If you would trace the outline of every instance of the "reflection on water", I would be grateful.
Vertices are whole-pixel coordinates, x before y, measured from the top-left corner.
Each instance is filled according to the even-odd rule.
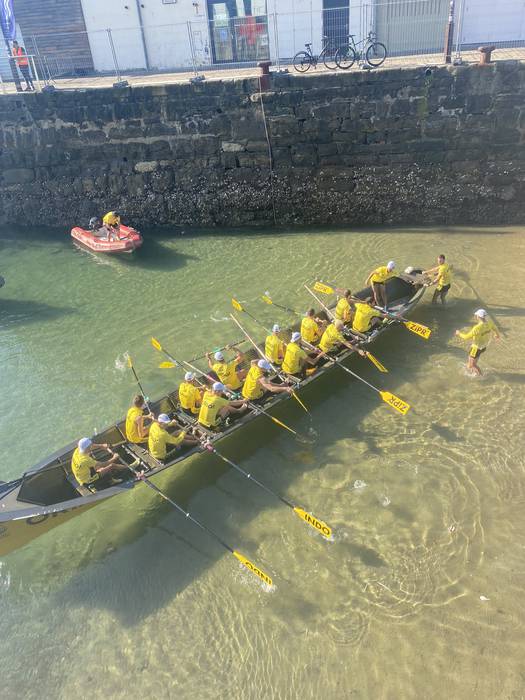
[[[228,318],[233,295],[267,325],[293,320],[286,312],[259,301],[262,293],[295,310],[309,306],[302,284],[320,279],[359,289],[371,268],[393,257],[401,269],[410,264],[429,266],[444,251],[456,271],[449,306],[431,306],[429,294],[413,316],[434,330],[427,343],[400,327],[378,342],[374,352],[391,372],[380,376],[369,363],[357,361],[353,370],[410,401],[414,409],[405,418],[388,410],[372,391],[336,370],[303,393],[312,420],[294,403],[283,410],[282,419],[313,439],[300,444],[263,418],[224,446],[223,452],[278,492],[327,521],[334,529],[334,542],[324,541],[280,503],[207,454],[158,480],[158,485],[274,577],[275,589],[269,594],[222,549],[143,486],[85,513],[0,562],[0,669],[3,698],[80,697],[114,697],[199,698],[518,698],[523,694],[522,639],[525,533],[525,468],[522,430],[524,285],[521,264],[525,246],[520,231],[510,229],[460,230],[297,231],[277,234],[150,234],[136,257],[98,260],[51,231],[1,232],[0,337],[3,401],[0,405],[1,479],[11,478],[63,444],[122,415],[136,389],[122,359],[128,350],[151,398],[181,379],[177,370],[158,370],[159,357],[148,343],[153,334],[178,356],[194,357],[239,335]],[[465,346],[454,337],[454,329],[470,325],[474,309],[487,307],[505,335],[482,356],[483,378],[465,376]],[[258,336],[257,326],[244,317],[248,329]]]

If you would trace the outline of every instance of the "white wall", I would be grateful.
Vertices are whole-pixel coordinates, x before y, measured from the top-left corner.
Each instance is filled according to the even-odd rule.
[[[268,14],[277,13],[277,24],[279,52],[281,58],[289,58],[294,56],[298,51],[305,50],[304,44],[308,42],[312,43],[312,49],[313,53],[319,53],[322,47],[322,10],[323,4],[322,0],[268,0],[267,5]],[[270,48],[272,62],[276,60],[276,49],[273,35],[273,18],[269,18]],[[342,0],[341,5],[346,5],[345,0]]]
[[[460,29],[460,40],[462,44],[482,44],[525,40],[525,0],[475,0],[464,0],[464,6],[463,17]],[[459,12],[461,5],[461,0],[456,5]]]

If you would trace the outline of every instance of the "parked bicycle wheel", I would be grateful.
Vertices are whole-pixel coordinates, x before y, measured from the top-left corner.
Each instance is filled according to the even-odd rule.
[[[337,67],[335,56],[336,58],[336,49],[329,49],[324,53],[323,57],[323,61],[326,68],[330,70],[335,70]]]
[[[385,45],[379,42],[375,42],[368,47],[365,54],[366,62],[373,67],[378,67],[383,64],[387,56],[387,50]]]
[[[312,64],[312,58],[309,53],[305,51],[301,51],[294,56],[293,63],[295,70],[299,72],[305,72],[309,69]]]
[[[336,53],[335,58],[335,62],[337,66],[341,69],[346,70],[352,67],[357,58],[356,53],[352,46],[348,45],[343,47],[339,47]]]

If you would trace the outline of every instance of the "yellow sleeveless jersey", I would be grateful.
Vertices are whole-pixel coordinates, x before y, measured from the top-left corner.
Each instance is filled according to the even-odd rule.
[[[198,422],[207,427],[211,428],[215,427],[218,421],[218,413],[221,408],[229,403],[227,399],[217,395],[210,391],[206,391],[203,396],[202,403],[199,413]]]
[[[388,270],[386,266],[381,266],[376,269],[373,273],[371,277],[371,283],[383,283],[389,279],[395,276],[395,273]]]
[[[367,304],[363,303],[355,303],[355,314],[352,326],[353,329],[359,332],[363,333],[369,330],[370,328],[372,318],[382,315],[380,313]]]
[[[106,225],[110,225],[115,226],[120,224],[120,217],[116,216],[114,212],[108,212],[103,218],[103,224]]]
[[[99,478],[98,474],[91,476],[91,469],[94,468],[97,463],[95,459],[88,454],[82,453],[76,448],[72,456],[71,466],[73,474],[80,484],[88,484],[94,482]]]
[[[465,333],[460,333],[460,337],[465,340],[471,339],[474,347],[477,349],[485,349],[493,333],[498,333],[494,323],[489,318],[485,321],[481,321],[474,326],[471,330]]]
[[[196,405],[200,403],[201,397],[201,393],[199,388],[189,382],[182,382],[179,387],[179,400],[182,407],[183,408],[190,411],[195,414],[199,414],[199,407]]]
[[[263,374],[263,370],[256,365],[253,365],[250,369],[245,380],[242,390],[242,396],[249,400],[254,400],[260,398],[264,393],[263,387],[259,384],[258,380]]]
[[[276,336],[272,334],[272,335],[267,336],[265,343],[265,355],[269,362],[273,364],[280,364],[282,363],[285,351],[285,346],[283,341],[282,341]]]
[[[301,336],[306,342],[313,343],[317,342],[321,336],[321,332],[317,323],[314,318],[308,317],[302,318],[301,327]]]
[[[437,287],[438,290],[442,289],[443,287],[451,284],[452,278],[452,274],[451,269],[449,264],[445,263],[438,266],[438,271],[439,281]]]
[[[128,441],[134,443],[141,443],[147,441],[147,437],[140,437],[137,424],[137,418],[143,415],[143,409],[133,406],[127,412],[125,428],[126,436]]]
[[[287,346],[285,355],[282,366],[282,369],[289,374],[295,374],[301,371],[302,366],[301,361],[307,357],[307,353],[296,343],[290,342]]]
[[[335,309],[335,318],[342,321],[346,323],[350,321],[351,315],[351,308],[349,303],[346,298],[342,297],[338,302]]]
[[[231,389],[236,390],[241,386],[241,382],[238,377],[236,370],[238,363],[236,359],[228,363],[224,362],[218,362],[213,364],[212,368],[221,382]]]
[[[155,422],[152,425],[149,432],[148,449],[151,455],[155,458],[161,460],[165,458],[167,453],[167,444],[175,446],[181,444],[185,437],[186,433],[182,431],[176,436],[172,435],[159,424]]]
[[[344,338],[341,332],[338,331],[333,323],[328,326],[323,335],[319,344],[319,348],[325,352],[330,352],[338,342],[343,342]]]

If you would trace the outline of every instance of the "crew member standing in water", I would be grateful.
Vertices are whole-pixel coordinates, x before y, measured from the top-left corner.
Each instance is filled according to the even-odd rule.
[[[439,298],[444,305],[446,303],[445,299],[450,289],[452,278],[451,266],[445,262],[445,255],[440,254],[437,259],[438,265],[422,272],[425,275],[429,275],[434,274],[435,276],[431,284],[437,286],[432,298],[432,304],[436,304]]]
[[[478,376],[482,374],[477,362],[481,354],[485,351],[493,334],[498,341],[500,336],[495,325],[484,309],[478,309],[474,315],[477,321],[476,325],[472,327],[470,331],[464,333],[456,329],[455,335],[464,340],[472,339],[472,344],[470,348],[468,357],[467,368],[470,372]]]

